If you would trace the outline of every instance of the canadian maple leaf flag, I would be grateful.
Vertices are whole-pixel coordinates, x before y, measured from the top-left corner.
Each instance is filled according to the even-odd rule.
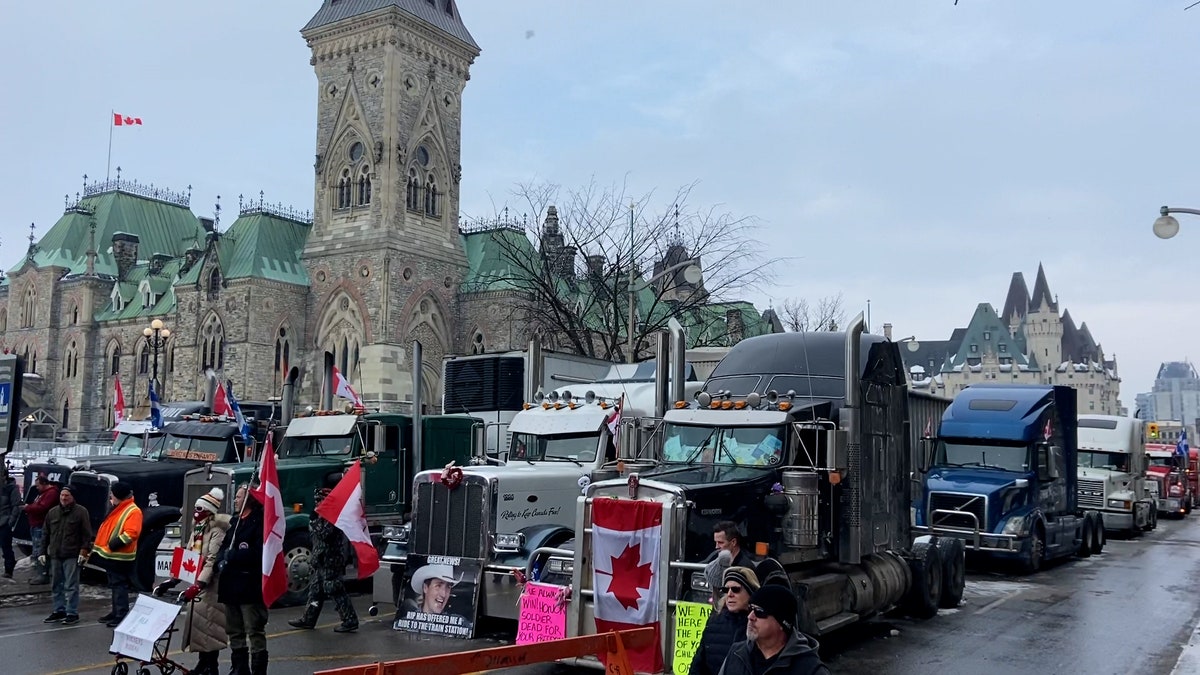
[[[139,126],[143,124],[141,117],[132,117],[113,112],[113,122],[114,126],[132,126],[136,125]]]
[[[260,486],[250,493],[262,503],[264,508],[263,525],[262,591],[264,604],[269,607],[287,590],[287,577],[283,551],[283,543],[285,531],[285,515],[273,448],[270,434],[268,434],[259,469]]]
[[[114,378],[114,414],[115,426],[120,425],[124,418],[125,404],[122,387],[119,376]],[[114,427],[114,440],[119,433]]]
[[[610,499],[595,499],[592,506],[593,522],[593,566],[594,612],[597,633],[652,625],[657,635],[661,630],[659,617],[660,545],[662,534],[662,504],[649,501]],[[663,668],[663,658],[657,637],[649,648],[628,651],[631,664],[637,672],[660,672]]]
[[[608,429],[613,439],[613,446],[618,447],[618,440],[621,417],[621,411],[623,400],[623,396],[615,407],[613,413],[607,418],[606,423]]]
[[[349,400],[359,407],[364,407],[361,398],[351,386],[349,382],[340,372],[335,365],[333,369],[334,391],[335,395],[341,398]]]
[[[374,573],[380,566],[377,550],[371,541],[363,506],[362,475],[360,461],[355,461],[336,486],[315,510],[317,514],[334,525],[344,533],[352,546],[358,561],[358,579],[365,579]]]
[[[217,415],[223,415],[229,417],[234,417],[234,412],[229,403],[228,397],[224,385],[218,382],[215,392],[214,397],[212,414]]]
[[[179,547],[174,547],[170,571],[171,577],[189,584],[195,583],[201,564],[200,554],[196,551]]]

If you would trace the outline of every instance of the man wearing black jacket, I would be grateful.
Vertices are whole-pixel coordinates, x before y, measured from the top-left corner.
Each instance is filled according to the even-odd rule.
[[[747,640],[734,645],[721,668],[720,675],[829,675],[830,671],[821,661],[818,654],[819,644],[794,628],[794,622],[797,615],[797,601],[790,588],[779,584],[764,584],[751,596],[749,617],[746,634]]]
[[[248,485],[243,485],[236,491],[235,508],[239,515],[231,521],[228,533],[217,556],[217,569],[219,574],[218,601],[226,607],[226,631],[230,641],[232,666],[231,675],[266,675],[268,662],[265,629],[269,613],[262,596],[263,509],[258,500],[248,495]]]

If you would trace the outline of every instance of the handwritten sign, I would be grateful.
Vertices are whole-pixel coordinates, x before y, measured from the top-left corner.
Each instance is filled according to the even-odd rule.
[[[676,607],[675,618],[675,630],[673,668],[674,675],[685,675],[689,672],[692,661],[699,646],[705,625],[712,610],[711,606],[705,603],[685,602],[679,602]]]
[[[566,638],[566,607],[558,605],[558,599],[565,590],[562,586],[530,582],[525,587],[520,599],[520,604],[516,644],[520,645],[562,639]]]
[[[153,660],[153,648],[155,643],[176,619],[180,606],[158,600],[150,596],[142,594],[137,596],[135,603],[124,619],[115,630],[110,652],[146,662]]]

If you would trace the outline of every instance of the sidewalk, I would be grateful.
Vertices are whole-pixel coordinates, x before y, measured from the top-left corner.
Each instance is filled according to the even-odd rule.
[[[18,559],[14,572],[14,577],[10,579],[0,577],[0,601],[29,595],[31,600],[36,599],[41,596],[50,594],[50,584],[32,585],[28,582],[33,576],[32,559],[27,557]]]

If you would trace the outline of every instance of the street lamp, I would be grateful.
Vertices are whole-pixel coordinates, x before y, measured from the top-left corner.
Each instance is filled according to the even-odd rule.
[[[1179,232],[1180,226],[1178,220],[1169,214],[1174,213],[1181,213],[1195,215],[1200,215],[1200,210],[1184,208],[1173,208],[1163,205],[1160,209],[1160,217],[1156,219],[1153,225],[1153,231],[1156,236],[1162,239],[1169,239],[1175,236]]]
[[[635,363],[636,298],[636,294],[648,287],[656,281],[668,274],[684,268],[684,278],[687,283],[694,285],[699,283],[702,278],[702,271],[695,259],[688,259],[670,266],[662,270],[648,279],[635,284],[632,277],[633,267],[630,271],[629,300],[627,363]]]
[[[152,350],[153,357],[152,366],[152,381],[159,387],[158,376],[158,358],[160,350],[164,348],[167,340],[171,334],[170,330],[165,327],[161,319],[155,318],[148,327],[145,327],[142,332]]]

